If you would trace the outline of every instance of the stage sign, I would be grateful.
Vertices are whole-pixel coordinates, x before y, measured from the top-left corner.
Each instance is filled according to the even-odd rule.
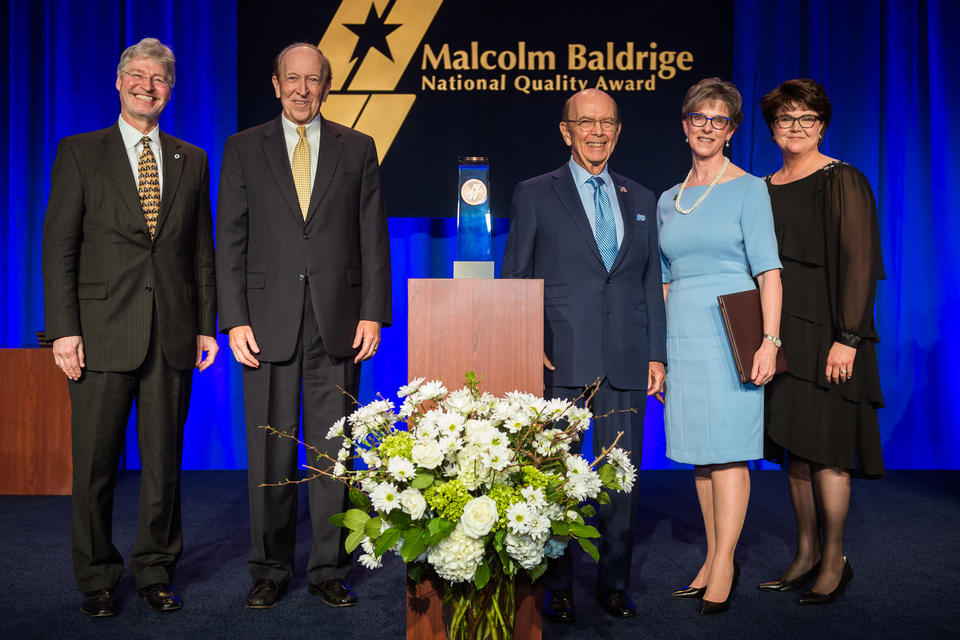
[[[732,0],[681,2],[628,2],[601,0],[590,2],[427,0],[346,0],[323,2],[279,0],[270,3],[238,2],[238,124],[243,129],[276,117],[281,109],[270,82],[273,57],[288,43],[301,40],[318,44],[332,64],[332,90],[321,111],[325,117],[367,133],[376,139],[388,212],[392,216],[455,216],[458,184],[457,159],[461,156],[487,156],[490,163],[491,210],[495,216],[506,216],[516,182],[557,168],[570,157],[558,128],[565,99],[585,87],[603,89],[618,102],[623,129],[609,167],[660,192],[682,180],[691,163],[680,125],[680,103],[688,87],[706,76],[732,76]]]

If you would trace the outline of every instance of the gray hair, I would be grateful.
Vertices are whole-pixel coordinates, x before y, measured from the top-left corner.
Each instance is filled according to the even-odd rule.
[[[175,57],[171,49],[155,38],[148,37],[125,49],[120,58],[117,69],[117,74],[120,75],[131,61],[138,58],[151,58],[166,69],[166,78],[171,89],[175,82]]]
[[[308,42],[295,42],[288,45],[275,57],[272,71],[274,76],[280,81],[283,59],[288,52],[297,48],[304,47],[313,50],[319,54],[321,61],[321,84],[325,84],[332,81],[332,72],[329,61],[317,45],[312,44]]]
[[[689,113],[694,111],[702,104],[716,100],[722,102],[727,106],[734,129],[739,126],[743,120],[742,103],[741,95],[733,83],[716,77],[703,79],[689,88],[682,103],[682,116],[685,117]]]

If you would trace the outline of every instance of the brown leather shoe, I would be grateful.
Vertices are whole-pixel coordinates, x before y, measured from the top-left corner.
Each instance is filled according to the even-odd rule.
[[[573,623],[575,620],[575,609],[572,589],[549,589],[543,611],[543,616],[550,621],[557,623]]]
[[[117,615],[116,601],[112,589],[104,588],[83,593],[83,598],[81,604],[81,612],[90,617],[109,617]]]
[[[280,585],[276,581],[269,579],[257,579],[248,592],[245,601],[245,607],[255,609],[265,609],[274,607],[279,601],[286,589],[285,585]]]
[[[138,590],[138,594],[141,599],[145,599],[148,606],[151,610],[159,612],[170,612],[179,610],[183,607],[180,599],[168,584],[162,583],[156,583],[142,588]]]
[[[309,584],[308,589],[309,593],[322,596],[326,604],[336,607],[341,607],[354,606],[357,602],[357,598],[349,586],[341,579],[335,578],[316,584]]]

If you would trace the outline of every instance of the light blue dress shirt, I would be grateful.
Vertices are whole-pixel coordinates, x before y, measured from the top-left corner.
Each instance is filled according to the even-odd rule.
[[[596,215],[594,200],[594,186],[587,181],[593,176],[585,169],[575,162],[571,156],[569,166],[592,231],[596,235],[595,219]],[[604,181],[604,188],[610,201],[614,217],[618,250],[622,243],[624,235],[624,226],[618,199],[617,188],[614,184],[606,166],[599,175]]]

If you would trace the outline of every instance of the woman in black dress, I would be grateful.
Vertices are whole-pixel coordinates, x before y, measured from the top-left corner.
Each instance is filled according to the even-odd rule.
[[[766,457],[786,465],[798,536],[796,556],[778,580],[759,585],[764,591],[790,591],[800,589],[815,578],[811,588],[800,597],[799,604],[828,604],[842,594],[854,573],[842,550],[851,489],[851,475],[880,478],[885,474],[876,411],[883,406],[874,344],[878,341],[873,315],[877,280],[884,278],[874,197],[867,179],[855,167],[822,154],[818,148],[832,116],[830,102],[822,86],[808,78],[786,81],[761,100],[762,113],[783,156],[783,166],[767,178],[781,259],[783,295],[781,338],[791,372],[777,376],[766,388]]]

